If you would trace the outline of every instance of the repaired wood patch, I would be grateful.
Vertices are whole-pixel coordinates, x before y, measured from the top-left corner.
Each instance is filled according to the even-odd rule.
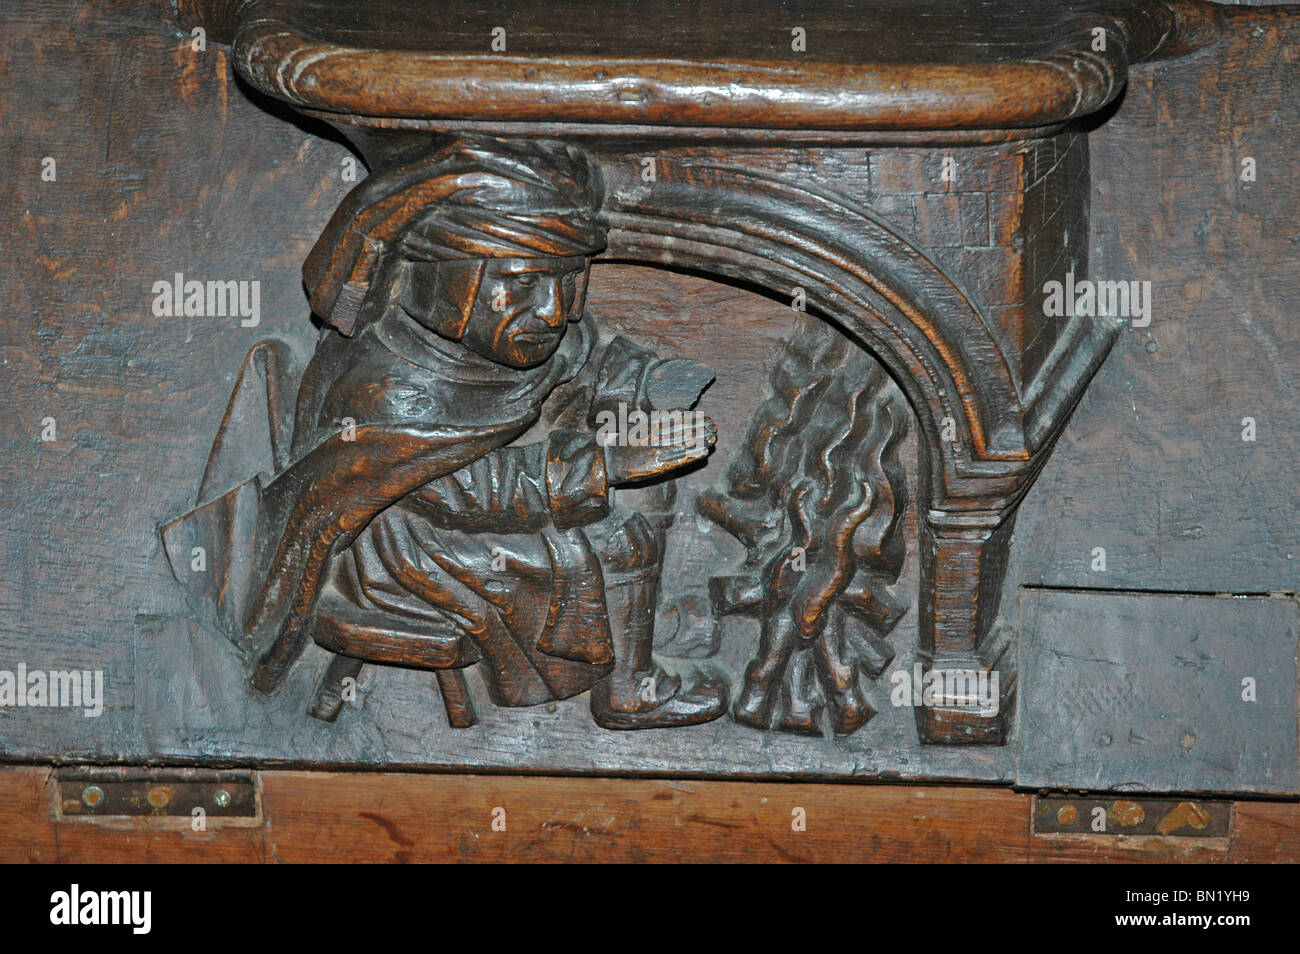
[[[1020,600],[1020,753],[1017,782],[1025,787],[1097,790],[1292,793],[1298,786],[1295,683],[1297,616],[1296,604],[1287,598],[1162,594],[1024,588]]]

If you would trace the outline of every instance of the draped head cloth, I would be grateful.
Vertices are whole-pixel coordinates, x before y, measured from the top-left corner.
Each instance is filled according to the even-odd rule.
[[[415,257],[449,264],[445,274],[455,282],[453,310],[444,318],[456,338],[463,333],[482,273],[481,261],[488,258],[593,255],[605,246],[605,230],[599,219],[603,190],[598,168],[584,153],[564,143],[537,141],[460,140],[419,161],[367,178],[340,204],[303,266],[303,273],[313,311],[347,336],[356,332],[362,308],[385,254],[398,246]]]

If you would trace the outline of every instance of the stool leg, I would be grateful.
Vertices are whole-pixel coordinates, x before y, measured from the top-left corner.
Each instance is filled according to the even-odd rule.
[[[355,682],[364,664],[361,659],[342,655],[335,655],[331,660],[320,682],[313,705],[309,711],[310,715],[323,721],[332,722],[336,720],[345,702],[344,695],[346,689],[345,680],[351,678]]]
[[[435,670],[435,675],[450,725],[455,728],[467,728],[477,723],[477,718],[463,673],[460,669]]]

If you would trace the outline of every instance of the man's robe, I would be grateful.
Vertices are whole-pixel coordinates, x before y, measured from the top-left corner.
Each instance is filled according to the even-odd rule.
[[[550,394],[581,371],[599,401],[640,403],[640,382],[654,357],[618,338],[605,362],[592,358],[593,336],[585,320],[571,325],[557,353],[540,367],[521,371],[494,364],[407,321],[372,325],[350,340],[330,331],[319,345],[300,389],[289,461],[268,483],[256,478],[163,528],[174,571],[184,585],[194,575],[183,565],[195,540],[206,539],[223,558],[214,568],[222,584],[207,588],[209,602],[239,589],[246,603],[215,614],[238,645],[264,653],[254,684],[272,689],[316,627],[333,632],[379,627],[396,640],[408,633],[411,646],[433,631],[471,642],[439,665],[480,661],[495,701],[505,705],[526,705],[583,692],[608,671],[613,659],[601,566],[590,540],[610,510],[603,452],[591,431],[558,429],[534,444],[513,443],[536,423]],[[237,581],[239,563],[254,568],[251,581]]]

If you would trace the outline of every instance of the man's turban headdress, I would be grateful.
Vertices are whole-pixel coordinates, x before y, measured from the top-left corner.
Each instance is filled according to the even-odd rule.
[[[459,271],[463,314],[446,316],[462,335],[482,271],[470,263],[488,258],[591,255],[605,247],[605,231],[599,219],[603,193],[599,170],[587,155],[567,144],[542,141],[461,140],[419,161],[367,178],[341,203],[304,264],[303,273],[313,311],[347,336],[356,332],[363,304],[387,252],[400,242],[407,253],[433,261],[465,263]]]

